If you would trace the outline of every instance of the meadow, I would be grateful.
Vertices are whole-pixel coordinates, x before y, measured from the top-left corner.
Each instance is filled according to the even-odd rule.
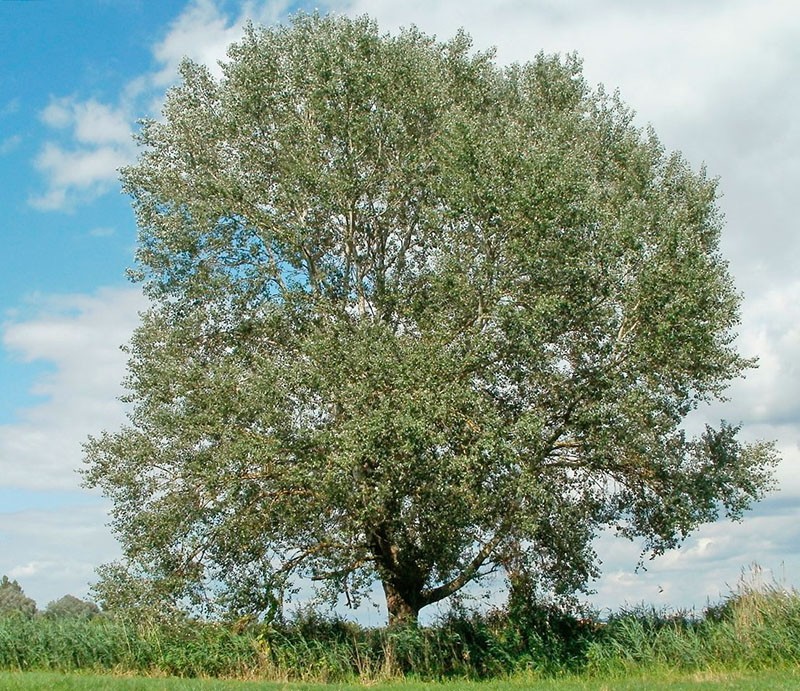
[[[188,620],[156,624],[135,623],[116,617],[0,617],[0,689],[156,690],[177,691],[275,689],[392,689],[399,691],[470,689],[509,691],[524,688],[545,691],[620,689],[763,689],[800,688],[800,594],[778,588],[744,589],[700,613],[665,612],[642,606],[601,620],[582,617],[553,605],[530,604],[515,611],[501,610],[481,614],[457,611],[428,627],[370,630],[353,623],[306,612],[287,622],[238,626]]]

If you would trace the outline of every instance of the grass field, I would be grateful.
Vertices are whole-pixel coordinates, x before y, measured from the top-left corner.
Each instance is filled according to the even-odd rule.
[[[372,684],[323,685],[319,684],[231,681],[166,678],[121,677],[33,672],[0,672],[0,688],[4,691],[230,691],[461,691],[523,691],[587,691],[736,690],[753,691],[794,690],[800,688],[800,668],[744,673],[698,673],[687,675],[632,676],[606,679],[589,679],[537,680],[521,678],[502,681],[475,682],[455,681],[440,683],[407,681]]]

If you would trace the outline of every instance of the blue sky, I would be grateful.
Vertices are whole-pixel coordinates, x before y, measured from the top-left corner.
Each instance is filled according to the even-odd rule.
[[[52,128],[43,119],[44,112],[58,99],[92,99],[101,104],[117,98],[120,85],[150,68],[153,58],[148,47],[180,9],[180,3],[110,2],[37,0],[0,2],[0,40],[4,47],[0,61],[0,170],[4,189],[0,202],[5,261],[0,277],[0,294],[6,315],[18,320],[35,312],[45,295],[90,292],[101,286],[122,285],[135,239],[135,228],[127,201],[113,189],[86,204],[68,203],[61,208],[43,209],[40,201],[48,192],[48,183],[39,168],[46,146],[72,148],[69,129]],[[32,402],[31,385],[44,370],[40,365],[22,366],[16,354],[4,348],[0,368],[4,394],[0,403],[0,423],[12,422],[21,406]]]
[[[800,185],[800,84],[800,6],[793,0],[726,0],[655,2],[571,0],[331,0],[310,5],[266,0],[0,0],[0,176],[0,235],[4,246],[0,286],[0,572],[17,579],[41,607],[68,592],[83,596],[96,566],[116,556],[117,548],[107,529],[104,500],[80,488],[81,445],[88,435],[119,426],[125,415],[118,401],[126,361],[118,347],[127,341],[145,301],[123,275],[132,258],[137,232],[127,199],[120,194],[116,170],[137,155],[131,136],[138,118],[155,115],[183,56],[214,66],[246,21],[279,22],[294,7],[373,15],[386,32],[412,23],[444,40],[463,25],[480,49],[496,45],[499,63],[529,59],[539,51],[580,53],[588,80],[616,90],[636,112],[639,125],[652,124],[668,148],[681,150],[694,167],[704,164],[719,178],[727,224],[722,247],[744,300],[739,345],[744,354],[760,356],[760,368],[731,388],[731,401],[699,411],[691,425],[727,418],[743,424],[744,437],[777,439],[784,459],[777,474],[780,489],[740,524],[719,523],[703,528],[680,549],[652,563],[647,572],[635,573],[637,546],[603,537],[597,542],[605,573],[593,602],[600,608],[644,600],[659,605],[700,606],[734,586],[742,569],[755,560],[777,579],[800,586],[800,271],[800,238],[794,202]]]

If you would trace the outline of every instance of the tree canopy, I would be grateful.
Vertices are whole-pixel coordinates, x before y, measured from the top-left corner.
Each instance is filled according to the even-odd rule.
[[[0,584],[0,616],[8,616],[13,615],[27,618],[31,618],[37,613],[37,607],[34,600],[26,596],[22,588],[16,580],[11,580],[4,575]]]
[[[736,518],[769,487],[775,453],[770,443],[742,444],[728,423],[689,439],[682,422],[699,403],[720,397],[732,379],[754,364],[733,348],[739,300],[718,245],[722,225],[714,180],[664,149],[652,132],[639,130],[619,98],[587,86],[577,57],[540,56],[502,69],[462,33],[443,44],[413,28],[383,36],[372,20],[296,15],[287,26],[247,28],[216,80],[205,67],[185,61],[160,119],[143,123],[140,159],[121,174],[141,228],[134,276],[152,300],[129,346],[130,424],[88,442],[86,481],[113,499],[113,525],[125,553],[122,567],[174,601],[213,603],[230,612],[267,612],[290,578],[311,577],[354,599],[377,579],[383,585],[391,621],[406,619],[493,570],[524,574],[558,593],[581,590],[599,573],[592,539],[608,526],[657,555],[721,514]]]
[[[88,619],[92,618],[101,612],[95,603],[80,599],[70,594],[67,594],[59,599],[48,603],[44,613],[45,617],[56,619],[61,618],[71,618]]]

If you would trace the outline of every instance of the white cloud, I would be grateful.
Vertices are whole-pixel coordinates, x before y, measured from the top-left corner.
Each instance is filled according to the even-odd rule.
[[[693,419],[692,430],[697,431],[705,422],[714,425],[724,418],[734,424],[742,424],[742,437],[747,440],[767,439],[776,441],[782,460],[776,475],[782,496],[789,496],[800,499],[800,475],[796,472],[800,464],[800,401],[797,396],[800,384],[800,281],[786,276],[782,282],[780,273],[774,274],[765,274],[766,279],[762,285],[754,284],[753,295],[744,301],[738,349],[746,356],[758,356],[758,367],[747,372],[745,377],[734,382],[728,393],[729,400],[699,410]],[[789,255],[800,261],[797,252],[789,251]]]
[[[740,342],[743,351],[758,354],[759,368],[738,386],[735,393],[743,417],[751,422],[781,424],[800,421],[800,401],[797,396],[800,386],[800,363],[796,357],[800,350],[800,281],[796,280],[779,286],[774,286],[745,302],[744,324],[745,328]]]
[[[589,599],[598,607],[616,610],[623,606],[644,603],[675,609],[703,608],[707,604],[717,602],[734,591],[742,576],[755,563],[764,570],[768,581],[789,585],[797,583],[797,574],[800,569],[800,508],[793,502],[781,510],[769,506],[741,523],[718,523],[704,526],[681,547],[651,561],[646,561],[644,570],[634,570],[640,553],[636,545],[607,534],[598,539],[597,548],[605,563],[604,575],[595,585],[597,593]]]
[[[91,144],[107,144],[111,143],[124,145],[128,143],[131,137],[131,128],[125,113],[118,109],[114,109],[106,105],[91,100],[86,102],[74,104],[75,111],[74,118],[76,139],[80,142]]]
[[[47,562],[28,562],[27,564],[15,566],[10,569],[9,570],[7,575],[13,579],[18,579],[22,577],[30,576],[34,575],[51,564]]]
[[[62,210],[71,208],[77,200],[94,198],[113,186],[117,179],[119,169],[132,160],[131,146],[105,146],[67,150],[53,143],[46,143],[34,162],[35,166],[48,180],[48,189],[44,194],[32,196],[30,200],[31,205],[41,210]]]
[[[45,142],[33,163],[46,180],[47,188],[45,192],[30,198],[31,205],[41,210],[63,210],[71,208],[78,201],[90,200],[107,191],[116,183],[119,168],[133,160],[135,152],[130,121],[124,110],[100,103],[95,100],[79,101],[74,98],[53,99],[40,115],[43,123],[56,130],[67,130],[70,141],[66,146],[52,141]]]
[[[22,362],[45,361],[55,368],[38,378],[31,392],[46,399],[40,404],[18,411],[16,422],[0,426],[0,486],[46,490],[78,488],[79,481],[76,471],[82,460],[81,446],[89,434],[116,428],[124,418],[123,406],[115,400],[122,394],[121,382],[124,377],[126,358],[119,348],[129,340],[131,332],[138,321],[138,311],[146,305],[140,291],[132,289],[106,289],[95,294],[53,297],[38,301],[36,316],[2,325],[2,344],[4,348]]]
[[[165,38],[154,47],[153,54],[162,67],[152,78],[155,84],[164,87],[174,82],[180,62],[185,58],[207,65],[219,76],[218,61],[224,59],[228,45],[240,37],[241,25],[228,17],[218,9],[217,4],[212,0],[198,0],[188,5],[186,9],[172,24]]]
[[[218,63],[226,61],[227,47],[241,38],[244,26],[248,21],[266,25],[274,23],[284,16],[290,3],[285,0],[273,0],[269,2],[241,2],[237,16],[233,17],[221,10],[216,0],[193,0],[171,24],[164,38],[153,47],[153,54],[160,67],[157,71],[144,77],[151,84],[162,89],[175,82],[179,65],[184,58],[207,66],[216,77],[223,75]]]
[[[41,113],[39,118],[49,127],[61,129],[68,127],[74,121],[74,117],[71,98],[61,98],[59,99],[53,99]]]

